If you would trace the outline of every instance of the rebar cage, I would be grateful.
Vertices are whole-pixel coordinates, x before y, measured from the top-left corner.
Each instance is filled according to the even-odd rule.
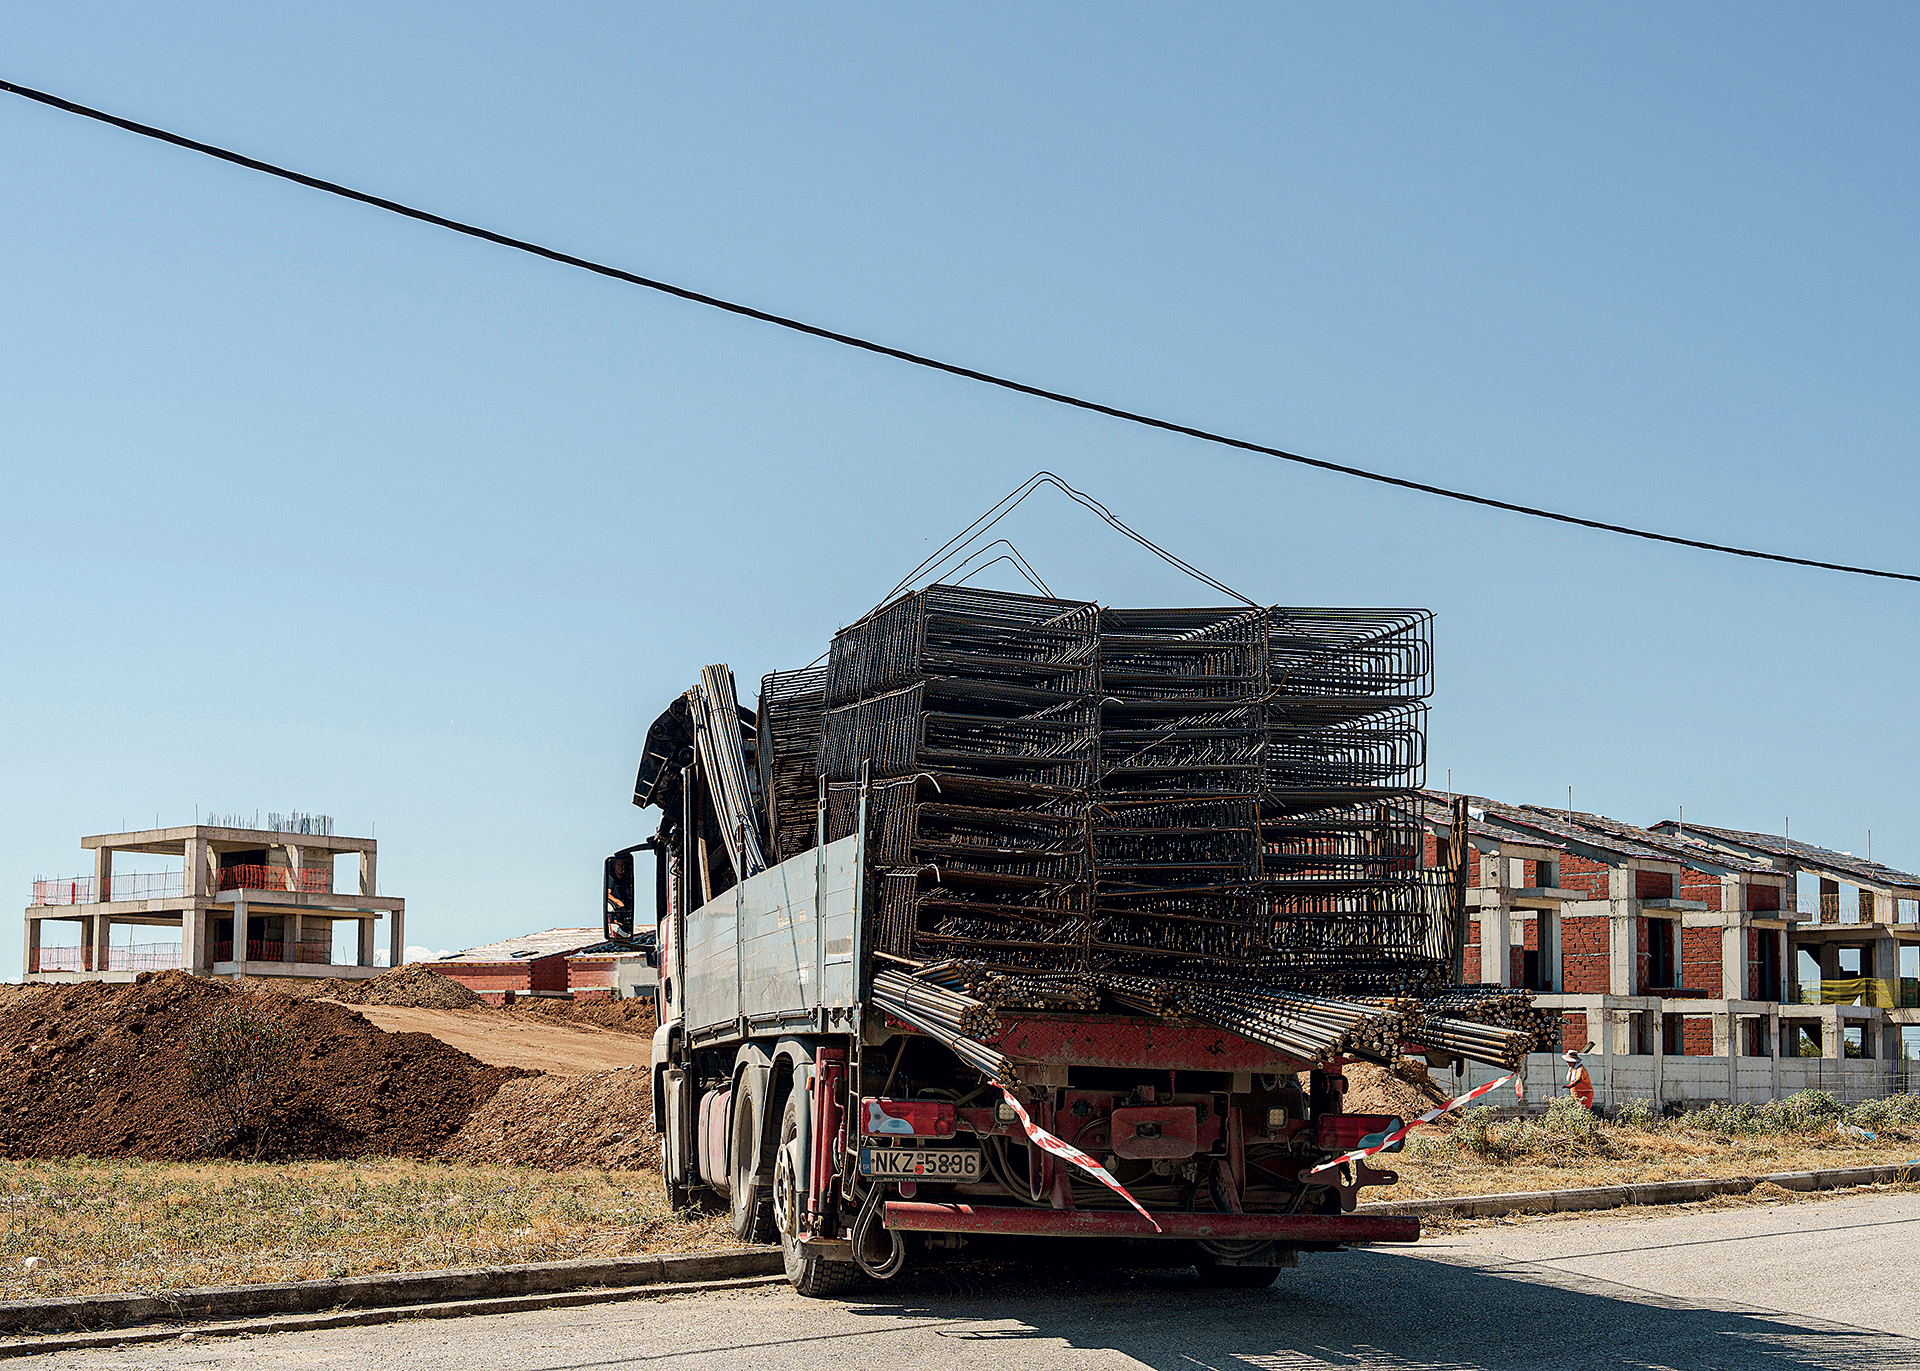
[[[828,841],[853,831],[861,776],[868,776],[875,950],[917,962],[960,959],[1002,973],[1183,980],[1198,986],[1258,985],[1333,993],[1399,994],[1433,989],[1446,975],[1457,935],[1441,873],[1424,867],[1415,792],[1424,783],[1426,703],[1432,684],[1431,614],[1423,610],[1294,608],[1111,609],[1084,602],[938,585],[903,596],[836,635],[824,670],[771,674],[762,687],[760,764],[777,854],[806,850],[824,783]]]

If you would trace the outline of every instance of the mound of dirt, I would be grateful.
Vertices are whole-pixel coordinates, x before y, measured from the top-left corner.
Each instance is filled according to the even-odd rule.
[[[555,1169],[582,1166],[613,1170],[658,1169],[658,1138],[653,1129],[650,1072],[646,1067],[629,1067],[597,1075],[564,1077],[539,1076],[506,1082],[436,1154],[446,1160],[494,1164],[513,1164]]]
[[[265,1155],[275,1159],[348,1157],[362,1155],[430,1156],[505,1084],[528,1073],[487,1066],[424,1033],[385,1033],[348,1009],[319,1001],[262,996],[250,989],[175,972],[145,973],[129,986],[91,983],[47,987],[39,994],[0,1005],[0,1157],[90,1156],[185,1160],[219,1148],[210,1107],[195,1091],[185,1059],[194,1028],[215,1012],[240,1004],[268,1005],[298,1042],[297,1083]]]
[[[389,1005],[414,1008],[453,1009],[472,1008],[486,1003],[480,995],[465,985],[417,963],[410,963],[366,980],[340,983],[342,988],[327,996],[345,1003]]]
[[[1402,1057],[1391,1069],[1367,1063],[1350,1062],[1341,1069],[1348,1083],[1343,1105],[1345,1112],[1396,1115],[1409,1120],[1423,1114],[1450,1098],[1432,1079],[1423,1059]]]
[[[542,998],[517,999],[512,1011],[536,1013],[580,1024],[651,1037],[658,1025],[652,998],[569,1000]]]

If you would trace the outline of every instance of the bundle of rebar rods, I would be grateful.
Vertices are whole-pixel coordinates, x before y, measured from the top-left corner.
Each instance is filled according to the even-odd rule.
[[[947,987],[891,968],[882,968],[875,972],[873,983],[875,994],[885,994],[890,1000],[904,1004],[922,1019],[941,1023],[957,1033],[976,1038],[997,1037],[1003,1028],[992,1008],[980,1000]]]
[[[1406,1037],[1410,1044],[1445,1051],[1468,1060],[1509,1069],[1518,1068],[1527,1052],[1533,1049],[1534,1035],[1525,1031],[1442,1016],[1424,1016],[1408,1026]]]
[[[1019,1082],[1012,1060],[978,1040],[977,1036],[996,1036],[1000,1029],[990,1010],[968,998],[886,968],[875,973],[871,994],[872,1005],[944,1045],[962,1061],[989,1079],[1012,1088]],[[981,1025],[972,1029],[963,1025]]]
[[[1442,1017],[1452,1020],[1498,1028],[1523,1035],[1531,1044],[1530,1050],[1538,1051],[1553,1048],[1558,1038],[1558,1017],[1537,1006],[1529,993],[1509,987],[1489,986],[1454,987],[1422,999],[1419,1008],[1420,1015],[1429,1018]]]

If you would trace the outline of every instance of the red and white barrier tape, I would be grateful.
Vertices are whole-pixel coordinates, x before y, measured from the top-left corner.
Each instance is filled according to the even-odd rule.
[[[1455,1109],[1500,1087],[1519,1075],[1515,1072],[1478,1087],[1404,1124],[1401,1128],[1385,1135],[1372,1135],[1359,1147],[1301,1174],[1304,1178],[1380,1152],[1402,1140],[1419,1124],[1430,1122]]]
[[[1002,1093],[1017,1115],[1029,1138],[1039,1147],[1083,1169],[1122,1197],[1151,1224],[1156,1232],[1163,1231],[1156,1221],[1122,1185],[1094,1159],[1033,1122],[1017,1098],[1002,1085]]]

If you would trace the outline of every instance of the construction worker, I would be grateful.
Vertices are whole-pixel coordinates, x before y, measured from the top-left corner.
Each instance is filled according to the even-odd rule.
[[[1571,1049],[1563,1054],[1563,1061],[1569,1069],[1567,1086],[1571,1094],[1586,1108],[1592,1110],[1594,1102],[1594,1090],[1588,1073],[1579,1055]]]

